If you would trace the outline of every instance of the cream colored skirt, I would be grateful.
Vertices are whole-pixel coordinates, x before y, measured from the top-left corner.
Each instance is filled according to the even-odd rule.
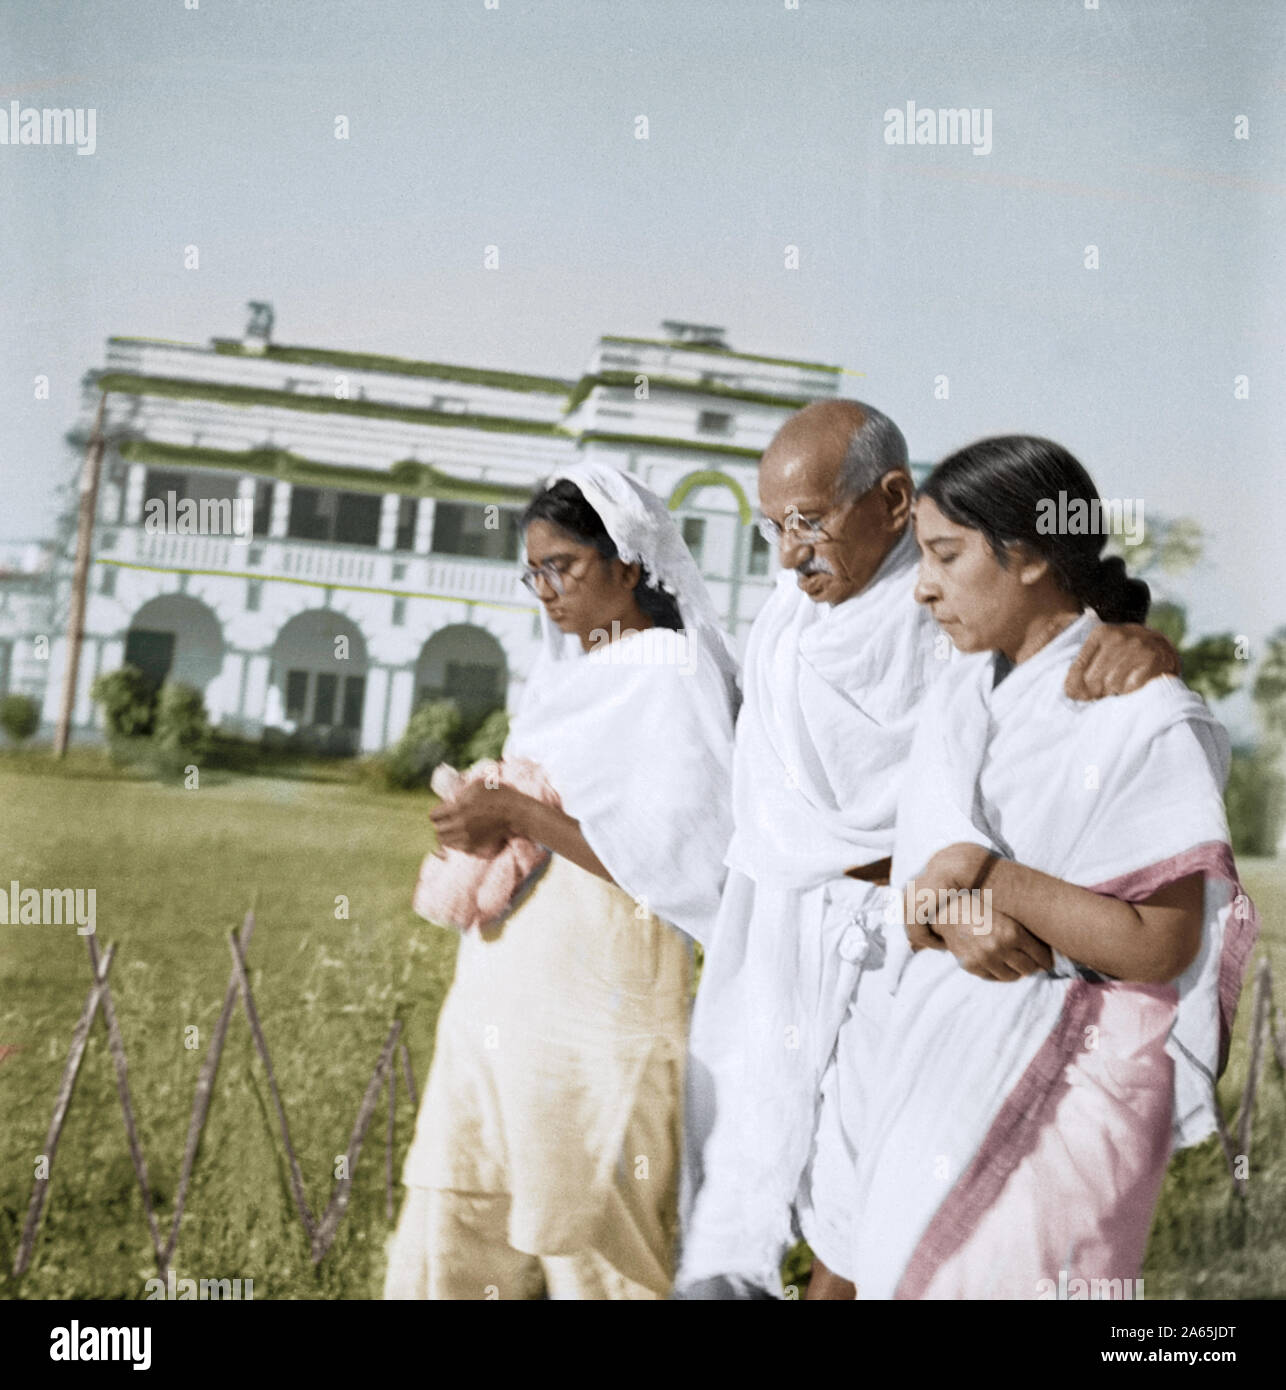
[[[616,887],[554,855],[548,869],[519,909],[493,934],[468,933],[461,941],[454,981],[439,1018],[434,1059],[403,1176],[410,1190],[391,1250],[386,1298],[653,1298],[667,1295],[673,1275],[682,1089],[691,966],[687,940]]]

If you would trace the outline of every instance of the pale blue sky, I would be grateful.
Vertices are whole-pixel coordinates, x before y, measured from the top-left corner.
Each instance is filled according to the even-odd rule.
[[[1275,554],[1286,514],[1280,495],[1286,280],[1283,267],[1286,8],[1276,3],[1077,0],[861,2],[758,0],[499,0],[362,0],[202,0],[200,7],[85,0],[35,6],[0,0],[1,104],[95,107],[98,150],[0,146],[5,235],[0,240],[0,398],[4,421],[0,538],[41,535],[51,519],[53,487],[74,468],[60,437],[75,417],[79,380],[113,332],[194,341],[241,332],[248,298],[274,302],[277,339],[575,376],[599,332],[651,334],[667,316],[726,325],[737,348],[840,363],[864,374],[849,387],[898,419],[917,458],[933,459],[979,435],[1019,429],[1051,435],[1077,452],[1107,496],[1142,497],[1148,513],[1193,514],[1208,530],[1207,560],[1179,586],[1196,627],[1263,635],[1286,620]],[[991,107],[994,151],[885,145],[883,111],[911,100],[923,107]],[[31,399],[38,371],[53,379],[49,402]],[[481,268],[486,244],[500,246],[500,271]],[[182,268],[187,243],[200,246],[201,269]],[[1250,400],[1233,399],[1236,374],[1251,377]],[[1233,140],[1237,115],[1249,116],[1251,140]],[[333,139],[336,114],[351,120],[348,142]],[[783,268],[785,245],[799,246],[800,270]],[[936,375],[949,377],[950,400],[934,400]],[[1083,268],[1089,243],[1099,246],[1100,270]],[[634,139],[636,115],[649,117],[650,139]]]

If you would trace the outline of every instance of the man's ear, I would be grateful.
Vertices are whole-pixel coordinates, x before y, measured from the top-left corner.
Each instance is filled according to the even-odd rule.
[[[641,566],[637,563],[625,564],[618,560],[617,562],[620,566],[620,574],[622,587],[630,591],[635,589],[642,575]]]
[[[903,530],[910,519],[914,492],[914,485],[909,475],[900,469],[891,471],[883,475],[878,484],[886,506],[890,530],[896,532]]]

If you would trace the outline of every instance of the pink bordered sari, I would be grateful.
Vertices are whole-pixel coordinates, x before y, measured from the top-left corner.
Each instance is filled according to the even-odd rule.
[[[1199,1143],[1215,1129],[1215,1083],[1226,1061],[1233,1013],[1259,923],[1232,861],[1222,800],[1228,740],[1201,700],[1173,677],[1156,680],[1130,695],[1081,704],[1063,696],[1063,677],[1097,619],[1088,613],[998,683],[992,654],[969,657],[948,672],[925,706],[899,808],[893,883],[906,883],[944,846],[965,840],[1104,895],[1141,902],[1163,886],[1197,872],[1204,876],[1204,930],[1199,956],[1177,981],[1164,986],[1106,980],[1056,953],[1054,969],[1012,983],[969,976],[948,952],[910,952],[900,927],[891,925],[886,1026],[877,1051],[857,1060],[869,1080],[856,1189],[860,1210],[854,1262],[860,1298],[1055,1298],[1076,1279],[1102,1297],[1131,1297],[1164,1171],[1173,1148]]]

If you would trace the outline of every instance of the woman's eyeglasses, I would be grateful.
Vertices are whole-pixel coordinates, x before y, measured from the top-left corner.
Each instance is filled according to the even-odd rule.
[[[565,594],[567,579],[578,579],[583,572],[582,568],[560,560],[552,559],[537,566],[525,565],[520,574],[521,583],[534,595],[539,596],[538,584],[542,579],[557,597]]]

